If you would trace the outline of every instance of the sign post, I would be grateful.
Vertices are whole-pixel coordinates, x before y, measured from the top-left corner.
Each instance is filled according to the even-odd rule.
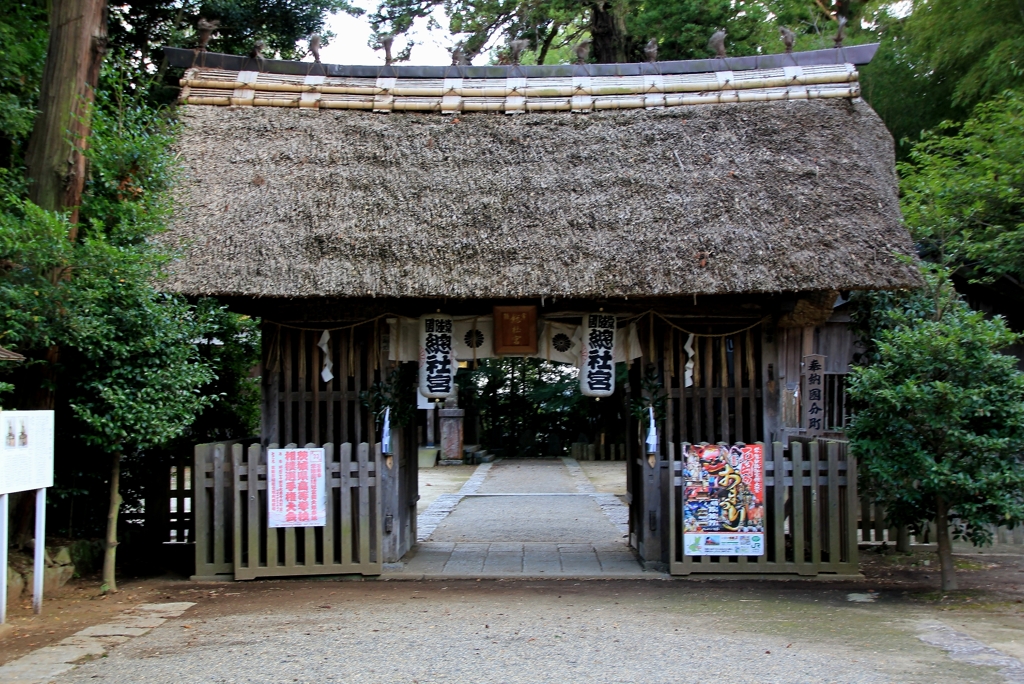
[[[0,411],[0,625],[6,621],[8,544],[8,494],[35,490],[35,526],[33,592],[33,606],[36,614],[41,613],[43,593],[45,545],[45,514],[46,488],[53,486],[54,411]]]
[[[809,355],[804,357],[803,368],[804,391],[805,396],[802,402],[803,416],[803,425],[808,436],[819,435],[827,429],[824,384],[825,369],[824,371],[825,355]]]

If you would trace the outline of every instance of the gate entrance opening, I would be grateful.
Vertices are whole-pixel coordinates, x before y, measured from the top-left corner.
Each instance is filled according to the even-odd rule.
[[[531,576],[598,576],[639,574],[642,568],[629,547],[626,469],[623,419],[627,404],[624,390],[599,401],[581,394],[576,367],[532,358],[490,358],[460,369],[458,401],[464,423],[463,465],[452,465],[452,459],[434,459],[437,447],[422,446],[419,472],[418,547],[406,557],[405,571],[426,576],[518,575]],[[422,421],[434,420],[434,410],[421,410]],[[420,428],[420,434],[441,434],[441,429],[431,430]],[[623,382],[627,371],[622,363]]]

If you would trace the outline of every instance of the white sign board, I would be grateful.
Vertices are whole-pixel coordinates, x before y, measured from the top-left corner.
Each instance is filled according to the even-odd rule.
[[[0,494],[47,488],[53,486],[54,460],[54,411],[0,411]]]
[[[290,448],[286,449],[267,449],[268,521],[269,527],[313,527],[326,525],[326,475],[325,452],[323,448]]]

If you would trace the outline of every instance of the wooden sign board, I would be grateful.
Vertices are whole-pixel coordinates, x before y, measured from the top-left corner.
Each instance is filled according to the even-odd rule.
[[[807,435],[818,435],[825,431],[826,410],[824,381],[825,373],[825,355],[808,355],[803,358],[803,387],[804,395],[801,399],[803,414],[803,426],[806,430]]]
[[[494,353],[499,354],[536,354],[538,350],[537,315],[537,306],[495,306],[493,312],[494,336]]]

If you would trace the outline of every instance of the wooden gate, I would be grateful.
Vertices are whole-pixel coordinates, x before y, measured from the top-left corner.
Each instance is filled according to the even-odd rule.
[[[678,575],[699,573],[722,574],[786,574],[805,575],[830,574],[853,575],[858,574],[858,500],[856,488],[856,461],[847,451],[847,443],[834,441],[792,440],[788,450],[778,441],[765,451],[765,514],[766,554],[761,556],[685,556],[683,542],[683,514],[682,445],[668,445],[672,486],[669,499],[670,537],[670,573]]]
[[[382,539],[380,481],[382,459],[379,445],[343,443],[337,450],[333,444],[324,444],[327,472],[327,525],[323,527],[271,528],[267,526],[266,451],[258,444],[234,443],[197,445],[195,471],[200,484],[196,498],[196,578],[230,575],[239,580],[266,577],[341,574],[379,575],[382,568]]]

